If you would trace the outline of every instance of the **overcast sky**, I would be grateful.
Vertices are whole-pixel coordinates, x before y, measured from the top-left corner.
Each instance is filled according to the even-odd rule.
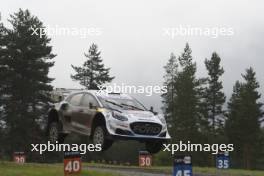
[[[232,86],[236,80],[241,80],[241,74],[251,65],[257,73],[257,77],[261,87],[260,91],[263,93],[264,87],[264,59],[263,61],[264,49],[263,41],[264,35],[264,2],[251,0],[245,1],[232,1],[222,0],[216,1],[208,0],[194,1],[158,0],[113,0],[109,1],[93,0],[57,1],[47,0],[43,1],[31,0],[9,0],[7,1],[1,1],[1,5],[0,9],[2,18],[5,24],[9,14],[18,11],[19,8],[30,10],[32,14],[37,16],[45,25],[73,28],[95,28],[100,30],[101,35],[90,35],[85,38],[81,38],[81,36],[52,36],[53,53],[57,54],[55,66],[51,69],[50,76],[56,79],[52,84],[56,87],[76,88],[80,87],[78,83],[71,80],[70,75],[73,71],[69,65],[80,65],[86,60],[82,53],[87,52],[89,47],[93,42],[97,44],[102,52],[102,57],[106,66],[111,68],[111,75],[116,76],[115,83],[124,83],[130,85],[162,85],[164,72],[163,67],[166,63],[172,51],[178,56],[182,51],[187,41],[193,51],[193,56],[198,67],[197,76],[206,76],[206,71],[204,65],[204,59],[210,57],[214,50],[220,55],[225,71],[223,78],[225,92],[228,98],[232,92]],[[224,28],[233,30],[233,35],[225,36],[218,36],[216,39],[211,36],[186,36],[179,35],[173,38],[164,34],[164,29],[173,28],[177,28],[180,26],[189,26],[203,29],[208,28]],[[148,106],[153,105],[157,108],[161,106],[159,95],[150,97],[142,96],[138,98]]]

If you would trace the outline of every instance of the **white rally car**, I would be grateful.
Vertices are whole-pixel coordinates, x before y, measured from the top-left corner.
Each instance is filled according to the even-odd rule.
[[[57,104],[49,111],[48,116],[47,133],[48,131],[49,140],[53,142],[57,141],[62,142],[67,135],[72,132],[90,136],[94,144],[101,144],[103,150],[108,149],[112,144],[114,140],[128,140],[130,139],[144,142],[147,150],[151,153],[156,153],[160,151],[162,147],[162,144],[171,139],[167,129],[166,121],[162,114],[158,114],[146,109],[140,102],[128,95],[117,93],[108,93],[91,90],[89,91],[79,91],[70,93],[64,100]]]

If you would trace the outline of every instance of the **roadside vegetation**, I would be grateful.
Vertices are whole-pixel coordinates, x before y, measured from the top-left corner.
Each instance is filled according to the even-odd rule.
[[[196,174],[207,174],[211,176],[214,175],[219,175],[221,172],[221,175],[236,176],[262,176],[264,175],[264,171],[252,170],[234,169],[230,169],[222,171],[215,169],[217,168],[207,167],[193,167],[193,172]],[[88,166],[102,168],[116,168],[116,169],[120,168],[125,169],[125,168],[130,169],[141,170],[147,172],[156,173],[171,174],[172,172],[172,166],[155,166],[148,168],[144,168],[136,166],[132,166],[112,165],[103,164],[91,163],[83,163],[84,166]]]
[[[61,164],[52,165],[46,164],[27,164],[19,165],[12,163],[6,163],[0,162],[0,175],[3,176],[62,176],[64,175],[63,170],[63,165]],[[84,176],[122,176],[118,174],[109,173],[105,172],[91,171],[87,170],[83,170],[81,175]]]

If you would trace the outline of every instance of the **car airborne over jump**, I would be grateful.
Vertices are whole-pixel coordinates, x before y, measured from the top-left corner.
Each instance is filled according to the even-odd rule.
[[[76,91],[69,94],[60,103],[56,103],[54,107],[49,111],[48,116],[47,132],[50,142],[58,142],[62,143],[67,135],[72,132],[89,136],[92,140],[94,144],[101,144],[102,150],[105,150],[109,148],[115,140],[128,140],[130,139],[144,142],[147,150],[151,153],[156,153],[160,151],[163,143],[164,143],[170,139],[165,119],[162,114],[158,114],[146,109],[140,102],[128,95],[119,93],[108,93],[93,90],[85,91]]]

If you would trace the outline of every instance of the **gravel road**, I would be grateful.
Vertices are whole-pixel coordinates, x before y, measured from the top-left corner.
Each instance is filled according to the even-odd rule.
[[[119,168],[104,168],[94,167],[89,166],[84,168],[84,169],[98,171],[108,172],[115,173],[119,174],[123,176],[172,176],[168,174],[154,173],[149,173],[148,171],[148,173],[141,170],[135,169]]]
[[[171,174],[167,174],[157,173],[146,172],[145,170],[137,169],[131,168],[133,169],[125,168],[117,168],[101,167],[87,166],[83,169],[90,170],[108,172],[115,173],[119,174],[123,176],[171,176]],[[210,176],[212,175],[204,174],[195,174],[192,176]]]

